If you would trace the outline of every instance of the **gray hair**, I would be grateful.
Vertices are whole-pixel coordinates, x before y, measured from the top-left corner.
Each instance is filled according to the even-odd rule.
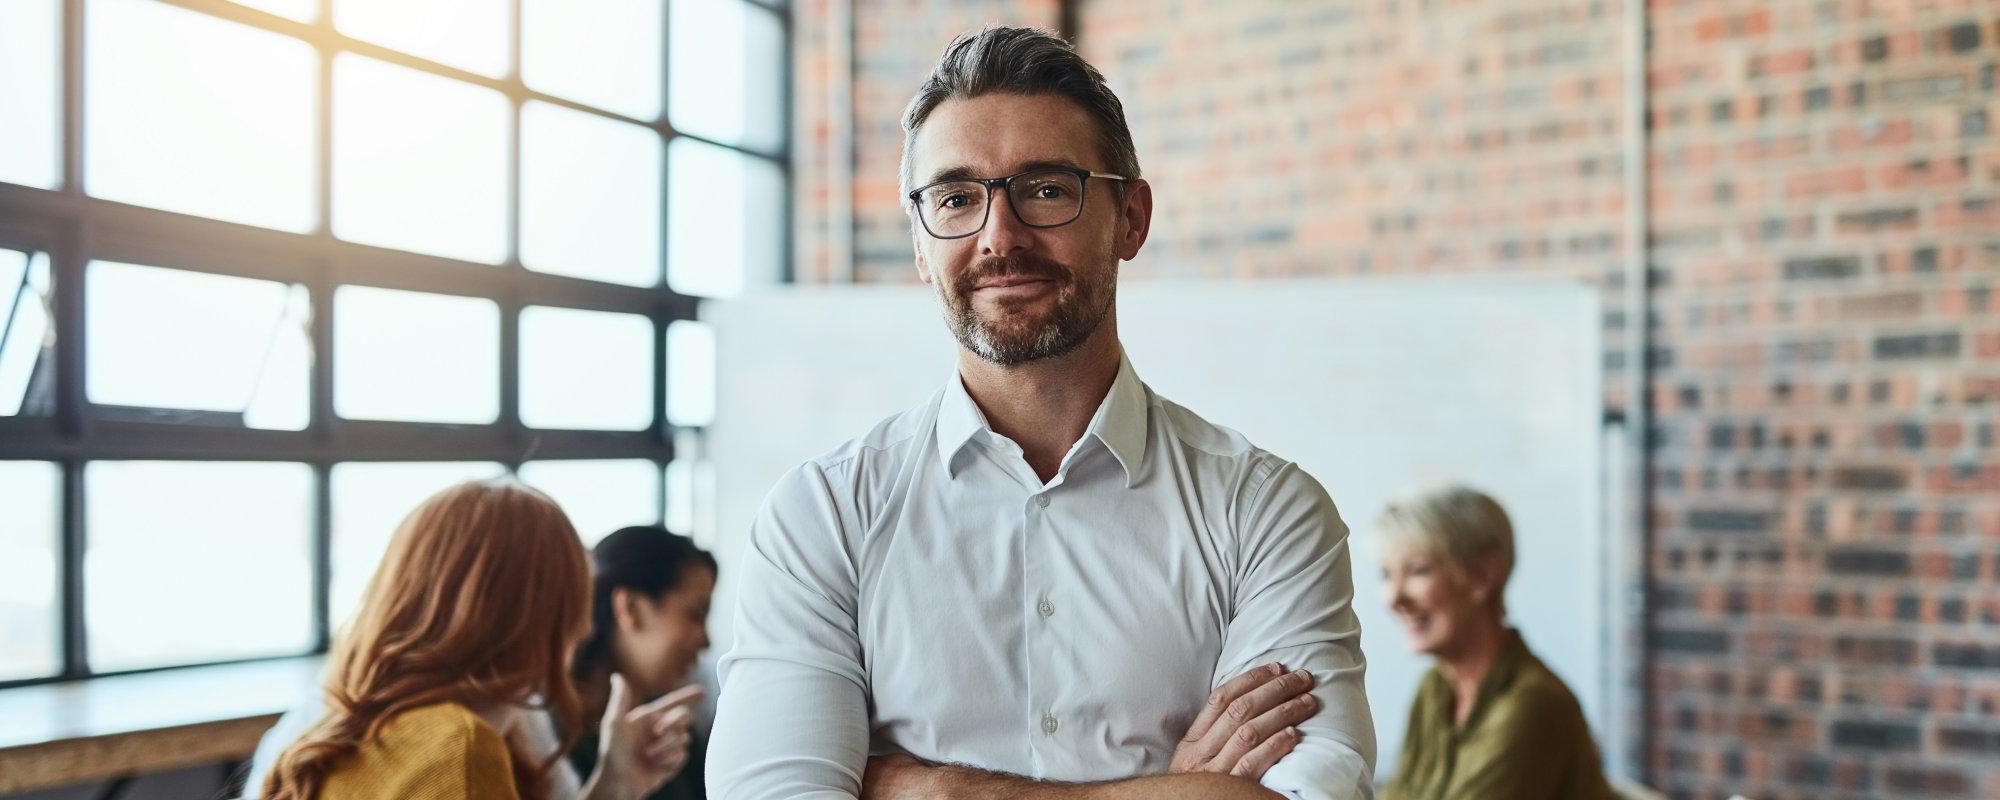
[[[1133,180],[1141,176],[1136,149],[1119,100],[1109,89],[1102,74],[1076,54],[1072,45],[1048,31],[1027,27],[990,25],[976,33],[961,34],[950,43],[906,109],[902,119],[905,139],[899,177],[904,194],[915,189],[911,155],[916,134],[933,111],[946,100],[967,100],[990,94],[1011,94],[1027,96],[1060,96],[1076,104],[1090,116],[1098,130],[1098,147],[1109,171]]]
[[[1461,485],[1455,485],[1388,505],[1382,515],[1379,529],[1386,540],[1420,549],[1441,556],[1450,568],[1461,576],[1486,559],[1497,558],[1500,574],[1499,585],[1490,603],[1505,618],[1504,591],[1514,565],[1515,555],[1513,529],[1508,516],[1499,503],[1486,494]]]

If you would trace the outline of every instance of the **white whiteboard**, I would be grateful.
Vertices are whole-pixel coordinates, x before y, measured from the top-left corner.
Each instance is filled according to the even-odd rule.
[[[1120,285],[1120,336],[1139,376],[1160,394],[1300,465],[1324,484],[1352,530],[1357,612],[1363,624],[1368,693],[1378,736],[1378,781],[1392,772],[1424,660],[1410,654],[1382,599],[1373,524],[1387,500],[1448,481],[1462,481],[1493,494],[1511,512],[1517,531],[1517,567],[1507,595],[1510,611],[1532,647],[1575,691],[1595,730],[1604,731],[1607,625],[1599,452],[1601,364],[1597,292],[1577,283],[1403,280],[1309,280],[1232,283],[1164,282]],[[732,568],[763,494],[783,472],[864,432],[882,418],[920,403],[953,375],[955,349],[927,286],[793,287],[703,306],[718,335],[718,414],[706,441],[716,478],[714,530],[702,532],[723,563],[712,635],[719,649],[729,643],[734,604]]]

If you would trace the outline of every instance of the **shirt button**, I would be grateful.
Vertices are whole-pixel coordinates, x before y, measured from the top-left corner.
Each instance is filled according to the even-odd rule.
[[[1034,499],[1036,504],[1040,507],[1045,508],[1050,504],[1050,501],[1046,494],[1037,494]]]
[[[1038,605],[1038,610],[1041,615],[1045,617],[1052,616],[1055,611],[1055,607],[1051,601],[1043,600]]]
[[[1041,725],[1044,732],[1048,734],[1052,734],[1057,730],[1058,724],[1057,720],[1051,716],[1045,716],[1042,721]]]

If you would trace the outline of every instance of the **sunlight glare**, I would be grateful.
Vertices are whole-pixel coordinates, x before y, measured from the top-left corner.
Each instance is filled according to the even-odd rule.
[[[656,286],[660,277],[660,220],[663,149],[659,135],[650,129],[533,100],[522,109],[521,258],[525,266],[537,271],[643,287]]]
[[[529,305],[521,311],[519,326],[520,378],[520,419],[530,428],[578,430],[645,430],[654,420],[654,328],[651,320],[639,315]]]
[[[499,92],[343,52],[334,61],[332,226],[336,236],[355,242],[489,264],[502,263],[508,256],[509,101]]]
[[[334,402],[336,413],[343,418],[489,425],[499,417],[500,318],[498,305],[487,299],[344,285],[336,289],[334,303]]]
[[[318,57],[311,46],[299,40],[149,0],[89,0],[87,15],[84,159],[84,187],[89,194],[111,200],[293,232],[310,232],[316,228],[315,157]]]
[[[659,117],[662,91],[662,24],[664,0],[595,0],[586,3],[569,0],[522,0],[522,78],[530,89],[648,122]]]
[[[335,0],[333,7],[334,24],[342,33],[431,61],[494,78],[505,78],[509,72],[509,3],[504,0]]]
[[[45,189],[54,189],[62,182],[61,101],[61,0],[0,0],[0,109],[6,109],[8,123],[0,126],[0,181]]]
[[[307,464],[272,462],[172,462],[96,461],[85,466],[86,521],[90,532],[84,558],[85,628],[92,669],[103,672],[302,653],[311,647],[313,586],[310,551],[314,472]]]

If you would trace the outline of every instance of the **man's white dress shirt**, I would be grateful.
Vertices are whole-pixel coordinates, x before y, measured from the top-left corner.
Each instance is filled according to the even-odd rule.
[[[1126,362],[1083,436],[1044,485],[1014,442],[992,431],[956,376],[925,404],[881,422],[866,435],[787,473],[772,490],[753,525],[741,568],[734,648],[721,661],[722,694],[709,753],[708,790],[718,800],[856,797],[869,754],[898,753],[1044,779],[1094,781],[1162,773],[1210,691],[1238,674],[1273,661],[1314,672],[1321,706],[1296,749],[1264,775],[1263,785],[1300,800],[1370,797],[1374,746],[1344,526],[1323,487],[1298,467],[1152,393]]]

